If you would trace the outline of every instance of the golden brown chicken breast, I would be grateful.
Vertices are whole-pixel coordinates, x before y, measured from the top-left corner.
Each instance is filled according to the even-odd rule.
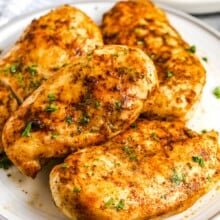
[[[195,47],[190,47],[181,37],[174,28],[170,25],[165,13],[148,0],[144,1],[128,1],[118,3],[108,12],[103,16],[102,30],[104,38],[104,42],[107,44],[120,44],[132,46],[136,46],[140,48],[150,55],[156,66],[158,73],[160,88],[147,100],[143,111],[145,116],[164,118],[176,118],[184,120],[189,118],[189,113],[193,108],[194,105],[200,98],[205,81],[205,71],[201,63],[195,55]]]
[[[1,138],[2,134],[3,127],[6,121],[13,112],[17,109],[18,105],[18,103],[16,99],[13,95],[13,94],[9,88],[0,82],[0,136]],[[0,154],[2,151],[2,142],[0,137]]]
[[[40,85],[43,80],[47,79],[62,67],[69,64],[76,57],[88,54],[98,46],[102,46],[102,37],[99,29],[93,21],[85,14],[80,10],[67,5],[64,5],[33,21],[26,29],[20,40],[16,44],[0,62],[0,69],[8,70],[2,75],[1,73],[1,80],[10,86],[19,99],[22,101],[36,89]]]
[[[17,97],[20,102],[23,102],[25,98],[31,94],[41,83],[55,73],[64,66],[69,64],[77,57],[85,56],[97,47],[103,45],[101,33],[99,29],[93,21],[85,14],[81,11],[68,5],[65,5],[53,10],[47,14],[32,22],[26,29],[20,39],[16,44],[0,61],[0,70],[1,74],[0,78],[0,82],[8,86]],[[0,133],[4,123],[7,119],[12,109],[5,105],[3,106],[4,110],[7,114],[1,112],[0,119]]]
[[[69,156],[64,163],[55,167],[50,174],[50,186],[55,203],[68,218],[74,220],[78,219],[95,220],[109,220],[113,219],[122,220],[145,220],[164,215],[174,214],[184,210],[190,206],[200,197],[212,187],[217,178],[219,170],[219,161],[216,154],[219,153],[218,137],[216,132],[209,132],[205,134],[198,134],[184,127],[183,123],[177,122],[143,121],[139,121],[130,128],[130,129],[114,138],[110,141],[101,146],[84,149],[77,152]]]
[[[157,85],[157,77],[155,68],[150,58],[145,55],[140,49],[123,46],[106,46],[83,58],[80,58],[69,66],[64,67],[54,76],[47,81],[29,97],[25,101],[15,114],[9,119],[4,128],[3,135],[3,144],[7,155],[18,168],[25,174],[34,177],[40,169],[44,161],[54,157],[62,157],[76,150],[81,147],[97,144],[114,136],[127,128],[137,119],[143,108],[143,105],[150,91],[154,89]]]

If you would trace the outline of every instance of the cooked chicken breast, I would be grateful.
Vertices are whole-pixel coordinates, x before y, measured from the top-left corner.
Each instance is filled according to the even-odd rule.
[[[3,142],[6,153],[10,159],[24,174],[34,177],[41,168],[44,161],[54,157],[62,157],[82,147],[97,144],[110,138],[121,132],[137,119],[143,108],[143,105],[148,95],[157,85],[157,75],[152,61],[139,49],[122,46],[106,46],[83,58],[80,58],[71,65],[61,69],[55,76],[51,78],[30,96],[25,101],[15,114],[9,119],[4,128],[3,135]]]
[[[136,46],[140,48],[150,55],[156,66],[158,73],[160,85],[159,89],[146,101],[144,109],[144,115],[149,117],[164,118],[177,118],[183,120],[188,119],[195,103],[200,99],[203,87],[205,83],[205,71],[199,60],[195,55],[195,47],[190,47],[181,37],[174,28],[170,25],[165,13],[148,0],[143,1],[137,1],[119,2],[107,13],[103,17],[102,31],[104,36],[104,42],[107,44],[120,44],[132,46]]]
[[[26,29],[20,39],[16,44],[0,61],[0,82],[8,86],[17,97],[20,102],[23,102],[25,98],[31,94],[41,83],[55,73],[64,66],[69,64],[77,57],[85,56],[97,47],[103,45],[101,33],[99,29],[93,21],[85,14],[82,11],[67,5],[54,9],[54,10],[36,20],[33,21]],[[7,102],[5,99],[6,104],[3,104],[5,114],[1,112],[0,119],[0,133],[5,122],[13,109],[11,109],[6,106]]]
[[[2,133],[3,127],[6,121],[13,112],[17,109],[18,105],[16,98],[13,95],[9,88],[0,82],[0,137],[1,137]],[[1,138],[0,139],[0,154],[2,151],[2,143]]]
[[[209,132],[205,134],[198,134],[184,127],[183,123],[177,122],[143,121],[138,121],[137,124],[133,124],[132,128],[114,138],[110,141],[102,145],[81,150],[69,156],[64,163],[55,167],[50,174],[50,185],[53,197],[56,204],[60,209],[69,219],[104,220],[110,219],[125,220],[134,220],[149,219],[163,215],[170,215],[184,210],[190,206],[201,196],[211,188],[217,179],[219,168],[219,162],[217,155],[219,148],[216,132]]]
[[[22,101],[36,89],[40,85],[43,80],[47,79],[63,66],[69,64],[76,57],[86,55],[96,48],[98,46],[102,46],[102,37],[99,29],[93,21],[85,14],[80,10],[67,5],[64,5],[33,21],[26,29],[21,38],[7,55],[0,61],[0,69],[8,70],[1,76],[1,80],[10,86],[19,99]]]

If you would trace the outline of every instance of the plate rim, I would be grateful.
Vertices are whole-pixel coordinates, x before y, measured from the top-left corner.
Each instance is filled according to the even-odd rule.
[[[167,12],[181,18],[189,21],[198,26],[213,36],[218,40],[220,40],[220,32],[204,22],[193,16],[188,14],[187,13],[166,5],[166,3],[156,3],[158,6]],[[39,9],[35,10],[32,11],[16,17],[12,19],[8,22],[0,27],[0,33],[6,31],[7,28],[9,28],[17,23],[19,23],[23,20],[24,20],[28,17],[34,16],[45,11],[47,11],[64,4],[58,4],[52,4],[51,5],[47,7],[43,7]],[[103,3],[103,0],[97,0],[93,1],[89,0],[78,0],[74,2],[71,2],[65,3],[69,5],[76,6],[82,4],[96,4],[115,3],[119,1],[117,0],[105,0]],[[0,220],[10,220],[2,214],[0,214]],[[214,216],[216,215],[215,213]]]
[[[205,14],[216,13],[220,12],[220,1],[218,0],[208,0],[211,2],[199,1],[195,1],[175,0],[154,0],[158,3],[166,4],[170,6],[194,15],[200,15]]]

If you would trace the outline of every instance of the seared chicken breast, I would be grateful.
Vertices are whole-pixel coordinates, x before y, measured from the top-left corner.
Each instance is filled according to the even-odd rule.
[[[132,123],[137,119],[143,108],[143,105],[148,95],[157,85],[157,75],[153,64],[150,58],[143,53],[140,49],[123,46],[106,46],[102,48],[95,50],[93,54],[78,59],[69,66],[62,68],[57,74],[53,76],[30,96],[25,101],[14,115],[9,119],[4,128],[3,135],[3,142],[6,153],[10,159],[24,174],[34,177],[41,168],[42,164],[50,158],[57,157],[62,157],[80,148],[100,143],[108,139],[125,130]]]
[[[6,121],[13,112],[17,109],[18,105],[18,103],[16,99],[13,95],[13,94],[9,88],[0,82],[0,136],[1,138],[2,134],[3,127]],[[2,151],[2,142],[0,137],[0,154]]]
[[[150,1],[146,0],[147,1],[126,1],[117,3],[110,11],[105,14],[103,18],[102,29],[105,44],[120,44],[139,47],[151,57],[155,64],[157,69],[160,85],[158,90],[145,102],[145,106],[143,111],[144,115],[150,117],[176,119],[187,120],[194,105],[200,98],[205,82],[205,71],[199,60],[195,55],[195,46],[190,47],[170,24],[164,12],[161,10]]]
[[[58,71],[62,67],[69,64],[77,57],[85,56],[97,47],[103,45],[101,33],[99,29],[93,21],[85,14],[81,11],[68,5],[65,5],[53,10],[47,14],[32,22],[25,30],[20,39],[16,44],[0,61],[0,83],[6,85],[10,88],[6,93],[11,93],[12,90],[20,103],[36,89],[40,84]],[[15,105],[12,110],[5,99],[1,107],[5,109],[0,114],[0,134],[4,124],[11,112],[11,111],[15,109]]]
[[[64,5],[33,21],[26,29],[18,42],[0,62],[0,69],[4,70],[0,80],[9,85],[21,102],[36,89],[40,85],[43,80],[47,79],[62,67],[68,64],[77,57],[88,54],[98,46],[102,46],[102,37],[99,29],[93,21],[85,14],[80,10],[67,5]]]
[[[100,146],[83,149],[69,156],[64,163],[55,167],[50,174],[50,184],[52,195],[56,204],[65,215],[71,220],[82,219],[106,220],[115,219],[119,220],[150,219],[164,215],[170,215],[184,210],[190,206],[201,196],[210,189],[218,178],[219,168],[219,152],[218,137],[216,132],[209,132],[205,134],[198,134],[184,127],[183,123],[177,122],[143,121],[133,124],[131,128],[125,132],[117,136],[110,141]]]

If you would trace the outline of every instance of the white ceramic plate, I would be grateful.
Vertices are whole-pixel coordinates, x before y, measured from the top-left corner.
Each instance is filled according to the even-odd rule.
[[[220,12],[220,0],[155,0],[155,2],[160,3],[164,3],[171,6],[176,8],[187,12],[196,14],[207,13]]]
[[[165,7],[171,22],[187,41],[191,44],[197,46],[197,54],[201,57],[208,57],[208,63],[203,62],[207,70],[207,83],[205,87],[201,102],[198,107],[194,116],[190,121],[189,126],[199,131],[203,129],[215,129],[220,131],[220,101],[213,96],[212,91],[214,87],[220,85],[220,60],[220,34],[191,17],[185,14],[169,8]],[[64,220],[65,218],[57,209],[53,204],[48,185],[48,175],[52,164],[40,173],[35,181],[20,174],[16,168],[14,167],[7,171],[0,170],[0,219],[17,220]],[[181,220],[185,219],[196,220],[206,220],[215,215],[220,209],[220,191],[215,189],[200,200],[191,208],[183,213],[169,218],[171,220]],[[0,47],[5,51],[12,46],[22,31],[30,22],[34,18],[46,13],[49,9],[23,16],[0,29]],[[90,3],[79,3],[74,5],[84,11],[99,24],[101,20],[103,13],[110,9],[113,5],[115,1],[102,1]],[[6,176],[10,173],[11,177]]]

